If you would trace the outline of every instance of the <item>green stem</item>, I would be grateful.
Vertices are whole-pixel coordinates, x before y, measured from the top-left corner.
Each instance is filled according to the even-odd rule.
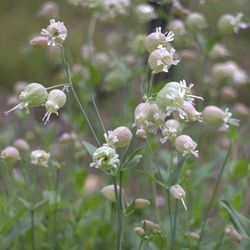
[[[35,235],[34,220],[34,211],[35,213],[33,206],[30,210],[31,214],[31,226],[32,240],[32,250],[35,250],[36,249],[35,244]]]
[[[218,242],[215,247],[215,250],[219,250],[220,248],[225,234],[224,231],[223,231],[220,237]]]
[[[51,86],[46,88],[48,90],[53,89],[59,87],[66,87],[64,86],[68,84],[66,83],[62,83],[64,84],[59,84]]]
[[[231,153],[232,147],[232,143],[229,147],[225,158],[221,169],[218,177],[216,183],[213,193],[208,205],[203,222],[201,230],[200,237],[198,241],[196,249],[199,249],[200,244],[204,235],[205,227],[208,219],[209,213],[210,210],[213,204],[218,191],[218,190],[222,177],[225,167],[227,164],[229,157]]]
[[[114,184],[116,205],[117,215],[117,250],[122,250],[122,246],[121,233],[121,221],[122,223],[121,218],[120,208],[119,199],[119,193],[120,191],[118,193],[117,181],[117,177],[115,176],[113,176],[113,180]],[[120,187],[118,188],[120,189]]]
[[[140,242],[138,250],[141,250],[142,248],[142,246],[144,241],[143,238]]]
[[[64,66],[67,79],[68,82],[68,86],[66,83],[65,88],[68,89],[70,87],[75,98],[85,119],[86,120],[89,127],[98,145],[101,146],[100,141],[99,141],[97,136],[85,111],[77,95],[73,86],[71,77],[70,68],[69,64],[66,59],[64,50],[63,46],[59,45],[61,52]]]
[[[175,204],[174,219],[173,230],[172,234],[173,232],[172,241],[172,245],[171,249],[175,250],[173,249],[175,249],[176,235],[176,227],[177,223],[178,207],[178,199],[177,201],[176,199]]]

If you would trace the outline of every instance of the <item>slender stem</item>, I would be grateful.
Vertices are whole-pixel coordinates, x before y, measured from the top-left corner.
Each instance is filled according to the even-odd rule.
[[[48,90],[53,89],[59,87],[63,87],[69,83],[62,83],[64,84],[59,84],[51,86],[46,88]]]
[[[152,182],[152,188],[154,197],[155,205],[156,217],[157,221],[161,221],[161,217],[159,208],[156,201],[157,201],[157,194],[156,183],[154,182]]]
[[[210,210],[214,202],[222,177],[222,175],[224,171],[225,167],[227,164],[229,157],[231,153],[232,147],[232,143],[229,147],[225,158],[221,169],[218,177],[216,183],[213,193],[208,205],[203,222],[201,230],[200,237],[198,241],[196,249],[199,249],[200,244],[204,235],[205,227],[208,219],[209,213]]]
[[[60,169],[56,169],[56,179],[55,194],[55,201],[54,216],[54,239],[56,238],[57,226],[57,215],[58,205],[57,207],[58,200],[59,184],[59,179]],[[54,242],[56,242],[55,240]]]
[[[170,234],[171,235],[172,235],[173,227],[172,218],[171,203],[170,194],[168,190],[167,193],[167,207],[169,220]]]
[[[123,177],[123,171],[120,171],[119,176],[119,212],[120,228],[120,241],[119,250],[122,249],[123,241],[124,228],[123,227],[123,209],[124,207],[122,195]]]
[[[33,206],[30,210],[31,216],[31,226],[32,240],[32,250],[35,250],[36,249],[35,244],[35,235],[34,220],[34,211],[35,213]]]
[[[100,122],[104,133],[106,133],[106,130],[100,114],[100,113],[96,104],[94,96],[92,94],[92,100],[94,108],[97,114],[98,118]]]
[[[117,250],[121,250],[123,248],[119,248],[121,247],[121,242],[120,244],[121,238],[121,223],[120,212],[119,195],[117,184],[117,178],[115,175],[113,178],[115,193],[116,206],[117,214]]]
[[[172,241],[172,245],[171,249],[175,249],[176,233],[177,218],[178,212],[178,199],[177,201],[176,199],[175,204],[174,219],[173,230],[172,234],[173,232]]]
[[[61,51],[63,62],[65,70],[68,83],[68,85],[65,85],[65,88],[68,89],[70,87],[75,98],[78,104],[85,119],[86,120],[89,127],[95,139],[99,146],[101,146],[100,141],[99,141],[97,136],[85,111],[77,95],[73,86],[71,77],[69,64],[66,59],[64,50],[63,46],[59,46]]]
[[[142,246],[144,241],[143,238],[140,242],[138,250],[141,250],[142,248]]]
[[[96,24],[98,17],[98,13],[93,13],[93,14],[90,21],[89,26],[87,37],[87,41],[89,45],[92,45],[93,37],[95,29]]]

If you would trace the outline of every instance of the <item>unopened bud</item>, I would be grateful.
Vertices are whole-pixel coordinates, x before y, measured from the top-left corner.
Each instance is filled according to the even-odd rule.
[[[198,150],[195,150],[197,146],[197,143],[193,141],[191,137],[187,135],[181,135],[177,137],[175,141],[175,146],[177,150],[178,151],[184,155],[191,153],[192,154],[196,157],[198,157]]]
[[[18,150],[23,151],[28,151],[30,148],[29,144],[23,139],[18,139],[16,140],[15,140],[13,144]]]
[[[229,227],[228,225],[225,229],[225,234],[231,237],[231,239],[237,242],[238,243],[239,243],[243,240],[243,236],[231,225]]]
[[[48,162],[50,157],[50,153],[48,153],[43,150],[37,149],[39,150],[36,150],[32,151],[30,156],[31,158],[31,163],[34,165],[46,167],[48,167]]]
[[[30,41],[30,45],[33,47],[38,48],[43,48],[48,47],[48,38],[44,36],[39,36],[35,37]]]
[[[134,230],[137,235],[142,238],[144,237],[145,233],[144,229],[141,227],[136,227]]]
[[[142,219],[141,224],[148,230],[156,232],[154,231],[160,231],[160,226],[157,224],[156,224],[149,220],[143,220]]]
[[[108,72],[104,79],[104,86],[105,90],[110,91],[115,91],[119,89],[123,86],[125,85],[126,81],[127,80],[125,75],[119,71],[117,70],[113,70],[109,72]]]
[[[136,136],[140,138],[146,138],[146,131],[142,128],[138,128],[136,132]]]
[[[229,86],[226,86],[222,88],[221,91],[221,98],[226,101],[232,102],[233,100],[234,102],[237,97],[237,93],[235,89],[233,87]]]
[[[7,162],[8,163],[14,163],[21,159],[20,154],[17,148],[16,148],[12,146],[9,146],[5,148],[1,153],[1,159]]]
[[[192,240],[197,240],[201,237],[200,236],[198,233],[190,231],[189,231],[185,233],[185,236]]]
[[[141,198],[137,198],[135,201],[135,207],[139,209],[143,209],[149,206],[151,203],[149,200]]]
[[[219,18],[218,23],[218,27],[221,32],[225,34],[226,33],[233,33],[234,31],[234,21],[235,19],[233,15],[229,14],[224,14]]]
[[[103,187],[101,191],[101,192],[105,198],[107,198],[109,201],[114,202],[116,201],[115,190],[115,189],[114,185],[110,185]],[[118,193],[120,188],[118,185],[117,188]]]
[[[44,123],[47,124],[50,118],[51,114],[56,113],[54,114],[58,115],[58,112],[57,111],[65,105],[67,97],[63,91],[58,89],[53,89],[55,90],[51,90],[48,95],[48,98],[45,104],[46,110],[46,112],[43,118]]]
[[[207,23],[204,16],[200,13],[190,13],[187,18],[186,21],[187,28],[192,32],[196,32],[201,30],[207,27]]]
[[[132,133],[129,128],[122,126],[121,126],[112,131],[108,131],[108,133],[105,133],[104,136],[106,140],[107,144],[118,148],[123,147],[125,147],[129,145],[133,136]]]

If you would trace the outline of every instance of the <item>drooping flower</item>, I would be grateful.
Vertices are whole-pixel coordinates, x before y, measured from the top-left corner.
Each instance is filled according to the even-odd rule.
[[[42,35],[48,38],[48,46],[55,46],[59,44],[62,44],[67,37],[68,32],[63,22],[57,21],[54,20],[56,19],[52,19],[51,18],[50,23],[46,29],[42,29],[41,34]]]
[[[12,146],[9,146],[5,148],[1,153],[1,159],[5,161],[10,163],[14,163],[21,159],[20,154],[17,148]]]
[[[177,137],[175,141],[175,146],[177,150],[178,151],[183,154],[184,157],[187,154],[192,154],[196,157],[198,158],[199,157],[198,152],[198,150],[195,150],[197,146],[197,143],[194,141],[193,141],[191,137],[187,135],[181,135]]]
[[[174,59],[174,57],[175,49],[171,48],[170,51],[163,47],[162,47],[153,51],[149,56],[148,62],[150,67],[153,71],[153,73],[168,72],[169,68],[173,65],[177,65],[179,62],[179,60]]]
[[[183,205],[185,210],[187,210],[186,204],[185,204],[184,200],[186,195],[185,190],[178,184],[174,184],[176,185],[171,186],[169,190],[170,193],[174,199],[181,200],[181,201]]]
[[[174,40],[174,33],[171,31],[164,33],[161,32],[161,27],[157,27],[155,32],[152,33],[147,36],[144,43],[147,50],[150,53],[159,48],[163,48],[168,49],[170,48],[170,44],[168,44]]]
[[[18,105],[11,109],[5,112],[6,116],[7,115],[11,112],[17,109],[25,109],[28,113],[28,109],[32,107],[37,107],[42,105],[46,102],[48,94],[47,89],[42,85],[38,83],[32,83],[28,85],[24,89],[19,96],[20,103]]]
[[[181,125],[178,121],[174,119],[170,119],[169,121],[168,119],[162,127],[161,129],[162,131],[162,135],[164,137],[160,139],[161,143],[165,143],[168,139],[169,140],[173,141],[181,131],[182,129]]]
[[[48,95],[48,98],[45,104],[46,110],[46,112],[43,118],[43,119],[45,126],[49,121],[51,114],[56,113],[54,114],[58,115],[58,112],[57,111],[65,105],[66,101],[66,97],[65,93],[62,90],[56,89],[52,90],[51,90]]]
[[[108,145],[112,147],[118,147],[116,148],[124,147],[128,146],[130,143],[133,135],[129,128],[122,126],[121,126],[112,131],[108,131],[108,132],[104,134],[105,139]]]

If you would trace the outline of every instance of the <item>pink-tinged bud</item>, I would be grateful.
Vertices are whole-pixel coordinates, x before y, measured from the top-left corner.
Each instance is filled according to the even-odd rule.
[[[9,146],[5,148],[1,153],[1,159],[7,162],[8,163],[14,163],[20,160],[21,159],[20,154],[17,148],[16,148],[12,146]]]
[[[136,227],[134,230],[134,231],[139,237],[143,238],[145,236],[145,232],[143,228],[141,227]]]
[[[233,15],[229,14],[224,14],[219,18],[218,23],[218,27],[221,32],[225,34],[228,33],[233,33],[234,31],[234,27],[233,22],[234,24],[234,19],[235,19]]]
[[[221,98],[226,101],[231,102],[235,101],[237,97],[237,93],[235,89],[236,88],[234,88],[230,86],[226,86],[222,88],[221,91]]]
[[[185,120],[187,122],[198,121],[202,121],[201,116],[202,113],[197,111],[193,105],[192,102],[189,102],[185,101],[181,107],[181,111],[183,112],[179,112],[179,114],[180,118]]]
[[[225,234],[231,237],[231,239],[238,243],[239,243],[243,240],[243,236],[231,225],[230,225],[226,227],[225,230]]]
[[[142,220],[141,223],[147,230],[155,232],[158,231],[160,231],[160,226],[157,224],[156,224],[149,220]]]
[[[188,154],[192,154],[196,157],[198,158],[198,150],[195,150],[197,146],[197,143],[193,141],[191,137],[187,135],[181,135],[177,137],[175,141],[175,146],[177,150],[178,151],[184,155]]]
[[[209,57],[214,60],[222,59],[229,56],[230,54],[229,52],[223,44],[220,44],[218,43],[214,45],[212,49],[211,49],[209,53]]]
[[[151,203],[149,200],[142,198],[137,198],[135,201],[135,207],[139,209],[143,209],[149,206]]]
[[[164,207],[164,206],[166,202],[165,198],[162,196],[157,196],[155,200],[156,206],[159,207]]]
[[[38,16],[40,16],[48,18],[57,18],[59,15],[59,9],[58,5],[54,2],[50,1],[46,2],[40,7],[40,8],[38,12]]]
[[[38,48],[43,48],[48,47],[48,38],[44,36],[38,36],[34,38],[30,41],[30,45],[33,47]]]
[[[18,139],[16,140],[15,140],[13,144],[18,150],[23,151],[28,151],[30,148],[29,144],[23,139]]]
[[[175,19],[169,23],[168,28],[170,30],[177,36],[183,36],[186,32],[185,26],[182,20],[178,19]]]
[[[227,110],[223,111],[223,110],[215,106],[207,106],[203,111],[202,116],[205,122],[212,125],[222,125],[224,124],[228,126],[230,124],[235,126],[239,126],[239,120],[231,118],[232,114]]]
[[[182,200],[181,201],[183,205],[185,210],[187,210],[186,204],[185,204],[184,200],[186,195],[185,191],[179,184],[175,184],[175,185],[170,187],[169,191],[173,198],[178,200]]]
[[[136,132],[136,136],[140,138],[146,138],[146,131],[142,128],[138,128]]]
[[[105,133],[104,136],[108,145],[113,146],[118,148],[123,147],[127,147],[130,143],[133,136],[132,133],[129,128],[122,126],[121,126],[112,131],[108,131],[108,133]]]
[[[187,18],[186,21],[187,28],[192,32],[197,32],[207,27],[207,23],[204,16],[200,13],[190,13]]]
[[[178,120],[172,119],[166,121],[164,126],[162,128],[162,134],[163,138],[160,139],[161,143],[165,143],[167,140],[171,140],[171,141],[175,140],[175,139],[180,132],[181,134],[182,128],[182,127]]]
[[[103,187],[101,191],[101,192],[105,198],[112,202],[115,202],[116,200],[115,193],[115,189],[114,185],[109,185],[104,187]],[[119,186],[117,186],[117,190],[119,193]]]

